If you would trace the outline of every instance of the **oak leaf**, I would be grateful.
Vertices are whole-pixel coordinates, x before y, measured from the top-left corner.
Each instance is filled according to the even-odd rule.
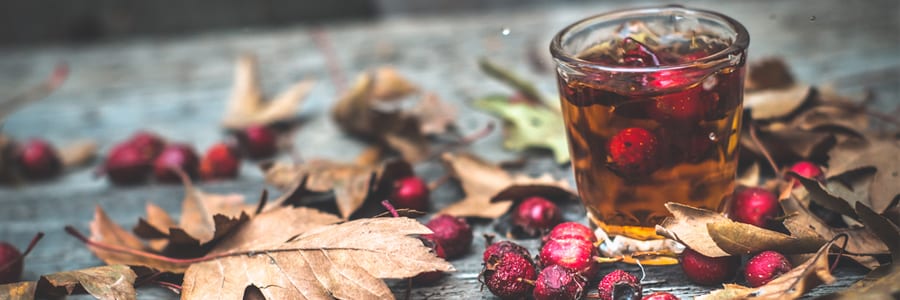
[[[442,157],[452,176],[458,179],[466,196],[462,199],[441,210],[442,213],[458,216],[463,216],[487,218],[496,218],[506,213],[513,203],[508,201],[492,201],[495,197],[499,200],[511,200],[518,194],[517,189],[526,189],[531,193],[565,196],[574,198],[575,195],[565,180],[557,180],[548,175],[535,178],[522,175],[512,175],[498,166],[487,162],[471,154],[464,154],[444,153]]]
[[[808,291],[821,284],[829,284],[835,281],[830,271],[830,266],[828,257],[831,247],[835,245],[835,241],[830,241],[821,247],[812,258],[781,275],[766,284],[756,288],[750,288],[732,284],[726,284],[723,289],[714,291],[709,294],[696,298],[700,300],[729,299],[797,299],[801,297]]]
[[[269,101],[264,101],[259,82],[255,57],[248,55],[242,55],[236,62],[234,82],[234,87],[222,123],[225,128],[232,129],[238,129],[253,125],[265,125],[273,123],[288,121],[295,117],[296,112],[305,97],[312,89],[314,82],[309,80],[300,81],[279,94]]]
[[[393,293],[381,279],[390,278],[408,278],[423,272],[453,270],[451,265],[437,256],[417,238],[413,236],[432,233],[424,226],[411,218],[387,218],[361,219],[314,229],[286,242],[271,248],[256,248],[255,255],[230,256],[192,265],[185,274],[182,299],[242,299],[246,291],[255,288],[267,299],[393,299]]]
[[[98,299],[136,299],[134,283],[137,276],[134,271],[127,266],[121,265],[110,265],[79,270],[62,272],[44,275],[37,282],[29,281],[0,285],[0,298],[14,300],[24,300],[52,298],[58,298],[78,293],[87,293]]]

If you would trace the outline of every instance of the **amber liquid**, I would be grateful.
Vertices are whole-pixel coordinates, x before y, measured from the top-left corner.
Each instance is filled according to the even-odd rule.
[[[655,234],[655,225],[670,215],[663,204],[675,202],[708,209],[718,209],[721,202],[733,194],[737,162],[737,152],[741,115],[743,66],[720,69],[696,82],[680,84],[677,90],[655,90],[648,94],[643,87],[651,86],[658,87],[679,79],[678,73],[657,74],[632,83],[631,88],[612,91],[606,81],[572,77],[559,80],[562,106],[571,150],[573,167],[580,196],[594,225],[602,228],[612,235],[623,235],[640,239],[661,238]],[[652,133],[655,140],[651,151],[647,152],[647,148],[634,148],[643,151],[639,166],[619,164],[610,153],[610,139],[627,128],[641,128]],[[618,143],[618,148],[628,150],[636,145]]]

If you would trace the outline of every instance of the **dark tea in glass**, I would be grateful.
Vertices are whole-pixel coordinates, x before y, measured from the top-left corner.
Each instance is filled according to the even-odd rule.
[[[619,11],[588,18],[563,29],[552,42],[551,51],[557,63],[559,90],[578,191],[592,222],[610,234],[642,239],[658,238],[653,227],[670,214],[663,205],[667,202],[675,202],[714,210],[733,193],[737,163],[738,139],[740,135],[744,69],[749,38],[745,29],[732,18],[716,13],[679,7],[663,7]]]

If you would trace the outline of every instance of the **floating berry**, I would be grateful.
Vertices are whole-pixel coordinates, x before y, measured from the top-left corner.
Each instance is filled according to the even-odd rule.
[[[789,272],[792,268],[791,264],[784,255],[774,251],[764,251],[750,259],[747,263],[744,274],[745,278],[751,287],[758,287],[764,285],[782,274]]]
[[[608,149],[609,156],[608,160],[610,164],[616,171],[629,175],[645,174],[650,172],[657,166],[656,155],[658,148],[658,140],[655,134],[645,129],[637,127],[623,129],[615,135],[609,140]]]
[[[422,211],[427,211],[429,204],[429,189],[426,183],[420,178],[416,176],[411,176],[403,178],[397,179],[394,183],[392,194],[390,198],[397,208],[404,208]]]
[[[753,225],[766,229],[767,224],[775,217],[780,210],[779,202],[774,194],[765,189],[757,187],[749,187],[741,190],[735,194],[734,199],[729,216],[735,221]]]
[[[28,141],[18,149],[17,159],[19,167],[24,177],[29,179],[38,180],[47,179],[58,175],[62,169],[62,163],[56,150],[51,144],[44,140],[35,138]]]
[[[681,264],[683,271],[688,279],[698,284],[705,285],[717,285],[733,278],[736,271],[740,263],[740,257],[736,256],[732,256],[718,257],[714,258],[705,256],[689,248],[684,250],[681,256]]]
[[[194,150],[190,145],[182,144],[169,144],[159,155],[154,162],[154,174],[156,179],[161,182],[170,183],[175,183],[180,182],[180,177],[177,172],[172,169],[175,168],[180,169],[189,176],[196,176],[198,169],[198,158]]]
[[[228,179],[237,177],[239,173],[241,160],[238,152],[231,146],[225,143],[217,143],[210,147],[205,154],[200,162],[199,171],[200,177],[205,180]]]
[[[542,197],[535,196],[524,199],[516,208],[512,218],[514,224],[520,227],[527,233],[531,235],[546,231],[561,221],[561,213],[556,204]]]
[[[432,235],[435,240],[443,246],[448,258],[453,259],[461,256],[468,252],[473,240],[473,231],[465,220],[461,218],[457,218],[449,215],[444,214],[435,217],[425,225],[434,232]]]

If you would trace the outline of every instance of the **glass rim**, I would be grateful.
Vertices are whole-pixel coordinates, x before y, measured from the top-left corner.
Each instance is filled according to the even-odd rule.
[[[583,18],[565,27],[556,34],[550,44],[550,51],[552,56],[557,62],[572,67],[585,68],[608,72],[627,72],[640,73],[687,69],[711,64],[716,65],[721,62],[731,60],[731,55],[745,51],[749,45],[749,35],[745,27],[735,19],[720,13],[708,10],[689,8],[679,5],[640,7],[616,10]],[[612,19],[625,17],[632,15],[646,14],[665,10],[671,10],[687,12],[711,19],[718,19],[735,31],[734,41],[730,43],[728,47],[718,52],[687,62],[649,67],[616,66],[606,65],[579,58],[563,50],[562,45],[563,37],[579,26],[596,22],[600,19]]]

